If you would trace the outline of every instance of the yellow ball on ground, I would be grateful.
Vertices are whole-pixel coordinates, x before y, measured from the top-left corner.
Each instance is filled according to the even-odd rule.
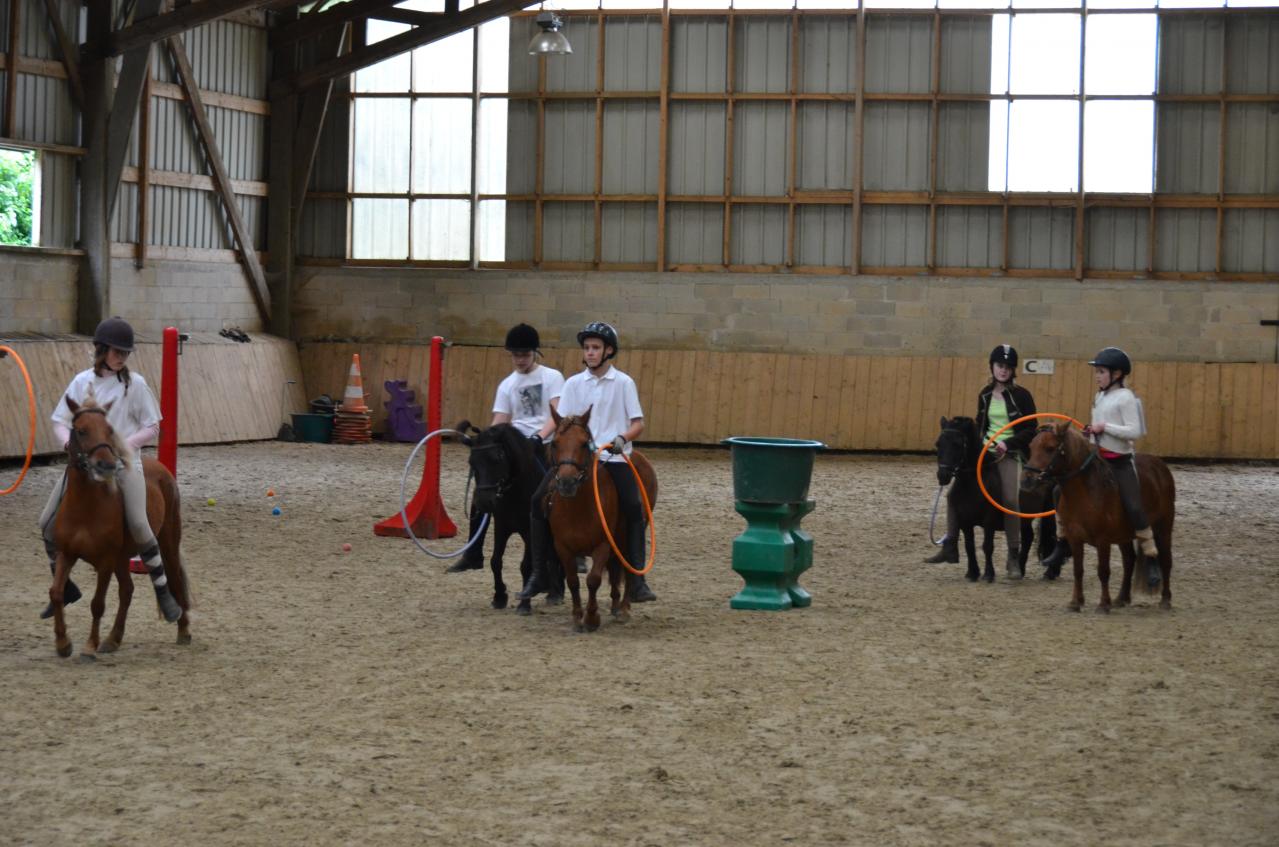
[[[208,506],[213,506],[217,503],[216,502],[215,498],[208,498],[207,503]]]

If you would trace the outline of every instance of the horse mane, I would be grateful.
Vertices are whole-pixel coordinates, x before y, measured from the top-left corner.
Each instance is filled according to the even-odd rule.
[[[1067,446],[1066,455],[1071,468],[1079,468],[1088,458],[1090,453],[1097,453],[1098,447],[1089,441],[1081,432],[1071,426],[1071,421],[1062,421],[1058,430],[1058,438],[1064,438]],[[1086,476],[1086,483],[1100,496],[1105,488],[1117,485],[1108,463],[1101,460],[1101,456],[1097,456],[1089,467],[1096,471]]]
[[[113,427],[110,436],[110,442],[115,451],[126,464],[131,463],[135,452]],[[105,409],[98,403],[90,386],[80,406],[81,411],[88,409],[103,409],[105,419]]]
[[[487,432],[492,433],[494,440],[509,448],[517,463],[520,480],[526,478],[530,475],[540,476],[535,464],[533,445],[512,423],[502,423],[490,427]]]

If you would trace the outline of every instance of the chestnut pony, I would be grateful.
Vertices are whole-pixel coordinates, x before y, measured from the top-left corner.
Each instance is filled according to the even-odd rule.
[[[572,563],[577,556],[590,556],[593,564],[587,576],[588,604],[583,615],[577,569],[571,566],[563,568],[572,598],[575,630],[595,631],[601,625],[596,596],[607,564],[609,576],[612,615],[621,623],[629,620],[631,580],[623,580],[622,566],[614,557],[600,520],[591,465],[597,461],[589,426],[591,409],[582,415],[563,417],[551,410],[557,426],[550,449],[550,458],[554,476],[549,487],[547,511],[558,561]],[[623,547],[626,529],[618,504],[616,491],[608,472],[600,468],[594,477],[598,481],[600,501],[609,530],[619,547]],[[651,507],[657,503],[657,478],[652,466],[638,450],[631,450],[630,459],[639,473]],[[624,592],[619,599],[619,583],[624,583]],[[646,563],[629,563],[641,570]]]
[[[70,655],[72,647],[64,621],[63,592],[72,567],[80,558],[93,566],[98,578],[91,604],[92,628],[81,654],[82,661],[94,661],[98,652],[109,653],[120,647],[134,588],[128,562],[138,548],[127,528],[122,494],[116,482],[117,469],[130,458],[130,451],[106,420],[111,404],[100,408],[90,396],[80,405],[67,396],[64,400],[73,414],[65,494],[57,513],[54,534],[57,551],[56,571],[49,594],[54,610],[56,649],[62,658]],[[189,618],[190,588],[180,557],[181,525],[179,491],[173,475],[157,461],[144,458],[148,518],[160,546],[170,591],[184,612],[178,622],[178,644],[190,644]],[[113,572],[118,582],[119,604],[113,626],[105,641],[100,642],[99,631],[105,608],[105,597]]]
[[[1111,544],[1119,546],[1124,568],[1122,584],[1114,605],[1129,606],[1134,575],[1144,591],[1155,593],[1148,580],[1148,557],[1136,555],[1133,546],[1134,533],[1121,504],[1118,487],[1105,460],[1079,431],[1072,429],[1068,420],[1040,428],[1030,445],[1030,455],[1023,472],[1022,490],[1048,493],[1054,484],[1060,487],[1060,499],[1057,506],[1058,534],[1070,541],[1074,565],[1074,589],[1069,608],[1077,612],[1083,604],[1082,592],[1084,544],[1092,545],[1097,551],[1097,571],[1101,589],[1098,612],[1109,612],[1112,604],[1109,588]],[[1172,534],[1175,514],[1175,484],[1167,465],[1158,457],[1138,452],[1134,455],[1143,503],[1159,551],[1158,560],[1162,585],[1161,608],[1171,609]]]

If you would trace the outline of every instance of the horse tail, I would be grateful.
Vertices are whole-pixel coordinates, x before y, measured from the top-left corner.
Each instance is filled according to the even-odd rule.
[[[176,481],[170,477],[168,486],[171,496],[170,508],[166,510],[166,519],[162,532],[168,542],[169,549],[164,551],[166,574],[170,583],[170,589],[178,603],[186,612],[195,607],[194,598],[189,574],[185,569],[181,551],[182,524],[181,519],[181,493]]]

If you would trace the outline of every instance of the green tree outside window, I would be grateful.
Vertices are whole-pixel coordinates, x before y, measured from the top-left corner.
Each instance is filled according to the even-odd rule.
[[[33,232],[32,219],[33,182],[35,168],[35,153],[30,151],[0,150],[0,244],[15,245],[31,245]]]

